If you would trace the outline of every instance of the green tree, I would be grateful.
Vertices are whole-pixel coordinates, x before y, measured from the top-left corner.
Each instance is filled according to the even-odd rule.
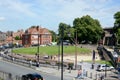
[[[17,37],[16,35],[15,40],[21,40],[21,39],[18,35]]]
[[[87,16],[84,16],[80,18],[75,18],[73,22],[73,26],[75,30],[77,33],[77,35],[79,43],[82,41],[85,41],[86,43],[90,42],[94,43],[98,43],[96,42],[100,39],[103,32],[103,30],[98,20],[96,19],[91,18],[89,15],[85,15]]]
[[[63,32],[64,34],[63,38],[64,37],[63,39],[65,40],[69,40],[70,36],[72,39],[74,35],[74,28],[73,28],[69,25],[65,23],[60,23],[59,26],[59,30],[58,28],[59,34],[58,33],[59,37],[62,33],[62,29],[65,31]],[[71,36],[68,35],[69,33],[70,35]]]
[[[120,43],[120,27],[117,32],[117,35],[118,43]]]
[[[114,14],[114,20],[115,18],[114,26],[113,31],[114,29],[114,33],[116,33],[117,38],[119,44],[120,42],[120,12],[118,12]]]
[[[120,26],[120,12],[118,12],[114,14],[115,23],[113,24],[119,24],[119,28]]]
[[[50,32],[52,35],[52,41],[55,42],[56,42],[57,38],[57,34],[53,31],[50,31]]]

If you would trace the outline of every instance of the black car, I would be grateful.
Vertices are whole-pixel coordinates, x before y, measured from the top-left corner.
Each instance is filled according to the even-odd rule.
[[[29,73],[31,74],[22,75],[22,80],[44,80],[42,76],[40,74],[36,73],[31,73],[33,74]]]

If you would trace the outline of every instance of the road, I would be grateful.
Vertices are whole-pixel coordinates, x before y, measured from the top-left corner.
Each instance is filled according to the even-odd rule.
[[[22,66],[18,65],[8,62],[0,60],[0,71],[2,71],[10,73],[14,76],[17,75],[21,76],[21,75],[29,73],[39,73],[43,76],[45,80],[61,80],[60,75],[56,75],[45,73],[39,72],[33,69]],[[65,79],[63,80],[73,80],[68,77]]]

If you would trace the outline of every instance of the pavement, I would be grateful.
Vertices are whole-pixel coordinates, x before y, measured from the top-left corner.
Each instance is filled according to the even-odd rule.
[[[82,76],[85,78],[81,79],[75,79],[76,75],[77,77],[78,70],[71,70],[71,71],[67,69],[64,69],[63,76],[64,74],[64,77],[68,78],[68,77],[73,80],[114,80],[119,80],[117,76],[119,75],[115,74],[118,72],[114,70],[112,71],[107,71],[106,75],[107,73],[107,75],[108,76],[104,77],[104,79],[102,79],[101,75],[102,76],[105,76],[105,73],[106,72],[99,72],[94,69],[92,69],[90,68],[90,64],[88,63],[82,63],[82,65],[83,69],[81,69],[85,71],[85,76]],[[46,73],[51,74],[58,76],[62,75],[61,74],[61,69],[58,70],[56,67],[51,68],[47,67],[37,67],[36,70],[38,70],[38,71]]]
[[[51,68],[44,67],[40,67],[35,69],[41,72],[52,74],[56,76],[60,76],[61,74],[61,69],[57,70],[59,69]],[[63,73],[64,76],[62,77],[66,78],[70,78],[72,80],[78,80],[74,78],[77,76],[77,72],[79,71],[75,70],[70,70],[72,71],[65,69]],[[85,77],[83,78],[86,80],[92,80],[92,79]]]
[[[95,70],[97,66],[97,64],[94,65],[94,69],[91,69],[91,63],[84,62],[82,63],[79,62],[78,65],[82,67],[82,71],[85,70],[85,74],[87,75],[85,75],[83,80],[119,80],[118,77],[117,71],[113,70],[115,71],[107,71],[107,75],[104,79],[100,79],[102,75],[103,77],[105,74],[105,72],[99,72]],[[36,69],[38,71],[50,74],[57,76],[60,76],[61,74],[61,69],[59,69],[59,71],[57,66],[47,67],[49,66],[39,66],[41,67],[37,67],[33,68]],[[68,79],[72,80],[70,79],[75,80],[81,80],[79,79],[75,79],[76,75],[77,77],[78,70],[71,70],[71,71],[67,69],[64,69],[63,75],[65,75],[62,77],[66,78],[70,78]],[[1,57],[0,60],[2,59]],[[28,67],[30,66],[25,66]]]

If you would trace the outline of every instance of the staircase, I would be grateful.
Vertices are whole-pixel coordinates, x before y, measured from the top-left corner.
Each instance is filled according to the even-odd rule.
[[[99,48],[98,51],[99,52],[101,53],[99,53],[102,58],[103,59],[110,62],[112,65],[112,66],[116,67],[117,65],[115,58],[112,53],[111,51],[107,50],[107,48],[106,48],[103,46]]]

